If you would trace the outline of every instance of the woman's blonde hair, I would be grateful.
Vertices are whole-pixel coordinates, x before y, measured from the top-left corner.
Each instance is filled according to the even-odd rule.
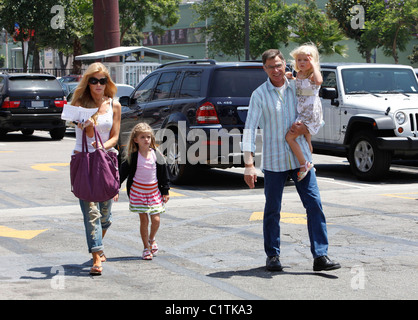
[[[151,140],[150,147],[154,149],[156,149],[156,145],[154,133],[151,127],[146,123],[138,123],[132,130],[128,139],[126,148],[125,149],[123,158],[128,161],[129,164],[131,160],[131,156],[134,152],[138,151],[138,146],[136,142],[133,140],[141,133],[150,133],[151,135]]]
[[[83,76],[74,92],[73,97],[71,101],[71,105],[80,106],[87,108],[97,108],[90,92],[89,81],[93,74],[100,72],[104,73],[107,79],[104,95],[110,98],[114,97],[117,91],[117,87],[111,78],[108,69],[101,62],[97,62],[90,65],[83,75]],[[91,117],[96,122],[97,117],[97,113]]]
[[[290,52],[290,56],[294,59],[291,62],[295,71],[298,72],[300,71],[297,64],[297,56],[301,54],[303,54],[310,55],[313,59],[313,63],[315,63],[319,70],[320,65],[320,61],[319,63],[320,58],[318,50],[316,46],[312,43],[306,43],[304,44],[294,49],[294,50]],[[312,73],[313,71],[311,68],[310,72]]]

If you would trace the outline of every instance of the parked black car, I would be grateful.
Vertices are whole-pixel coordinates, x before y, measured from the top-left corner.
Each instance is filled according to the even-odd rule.
[[[57,79],[54,76],[46,74],[31,74],[27,73],[5,74],[0,74],[0,136],[3,136],[9,132],[21,130],[24,135],[31,135],[36,130],[42,130],[49,131],[52,139],[59,140],[63,138],[66,130],[65,123],[61,118],[63,107],[66,102],[64,91]]]
[[[146,77],[135,89],[129,97],[121,97],[122,113],[121,130],[119,144],[122,150],[126,144],[131,130],[137,122],[147,122],[157,133],[157,142],[162,150],[167,156],[170,179],[173,183],[179,183],[190,174],[192,165],[202,165],[220,168],[236,167],[243,166],[243,160],[240,145],[250,98],[253,91],[267,79],[261,63],[257,62],[238,62],[220,63],[213,60],[186,60],[164,64]]]

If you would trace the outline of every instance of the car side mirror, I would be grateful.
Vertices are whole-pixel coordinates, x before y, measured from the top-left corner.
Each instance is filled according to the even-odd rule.
[[[320,91],[320,97],[322,97],[324,99],[330,99],[331,101],[331,105],[339,106],[339,101],[337,100],[336,102],[334,99],[338,98],[338,93],[336,89],[336,88],[323,87]]]
[[[338,97],[338,96],[337,92],[335,88],[323,87],[322,89],[321,87],[320,96],[324,99],[334,99]]]
[[[119,103],[122,105],[120,106],[125,106],[129,107],[131,100],[129,96],[123,96],[119,98]]]

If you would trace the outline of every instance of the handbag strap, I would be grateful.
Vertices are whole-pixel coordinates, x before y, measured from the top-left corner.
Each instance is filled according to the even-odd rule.
[[[83,130],[82,145],[82,152],[88,152],[87,140],[86,135],[85,127]],[[101,137],[96,127],[93,122],[94,135],[96,140],[96,144],[97,146],[97,141],[99,141],[101,146],[103,147],[103,144]],[[111,99],[110,104],[111,108],[113,108],[113,99]],[[103,148],[103,149],[107,154],[107,151]]]
[[[83,128],[82,133],[82,152],[84,153],[88,152],[87,139],[86,134],[86,130],[87,129]]]
[[[87,139],[86,128],[84,128],[82,132],[83,132],[82,139],[82,152],[88,152]],[[100,146],[104,147],[103,146],[103,143],[100,135],[95,125],[93,123],[94,135],[96,141],[96,145],[98,145],[98,141],[100,142]],[[104,148],[103,149],[104,151]]]
[[[118,171],[118,164],[114,162],[114,160],[109,155],[108,151],[103,147],[103,143],[100,135],[95,125],[93,124],[94,131],[94,135],[96,139],[96,147],[97,145],[97,141],[99,141],[101,146],[101,150],[105,153],[106,157],[109,158],[109,159],[117,171]],[[85,128],[83,129],[82,146],[82,152],[88,152],[87,139]],[[95,149],[98,150],[98,148]]]
[[[96,140],[96,147],[97,145],[98,140],[100,142],[100,146],[104,149],[102,150],[105,150],[103,146],[103,143],[100,135],[95,125],[93,123],[94,132]]]

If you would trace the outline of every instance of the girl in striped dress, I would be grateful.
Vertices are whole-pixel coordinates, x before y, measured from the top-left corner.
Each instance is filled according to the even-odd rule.
[[[129,210],[140,215],[140,232],[144,247],[142,258],[145,260],[150,260],[158,253],[158,246],[155,240],[155,236],[158,230],[160,223],[160,214],[165,212],[165,204],[169,198],[169,184],[166,163],[163,155],[155,148],[155,138],[151,127],[145,123],[139,123],[133,128],[125,151],[125,155],[121,165],[120,174],[120,184],[127,178],[127,190],[129,198]],[[149,223],[151,219],[151,227],[148,232]]]

